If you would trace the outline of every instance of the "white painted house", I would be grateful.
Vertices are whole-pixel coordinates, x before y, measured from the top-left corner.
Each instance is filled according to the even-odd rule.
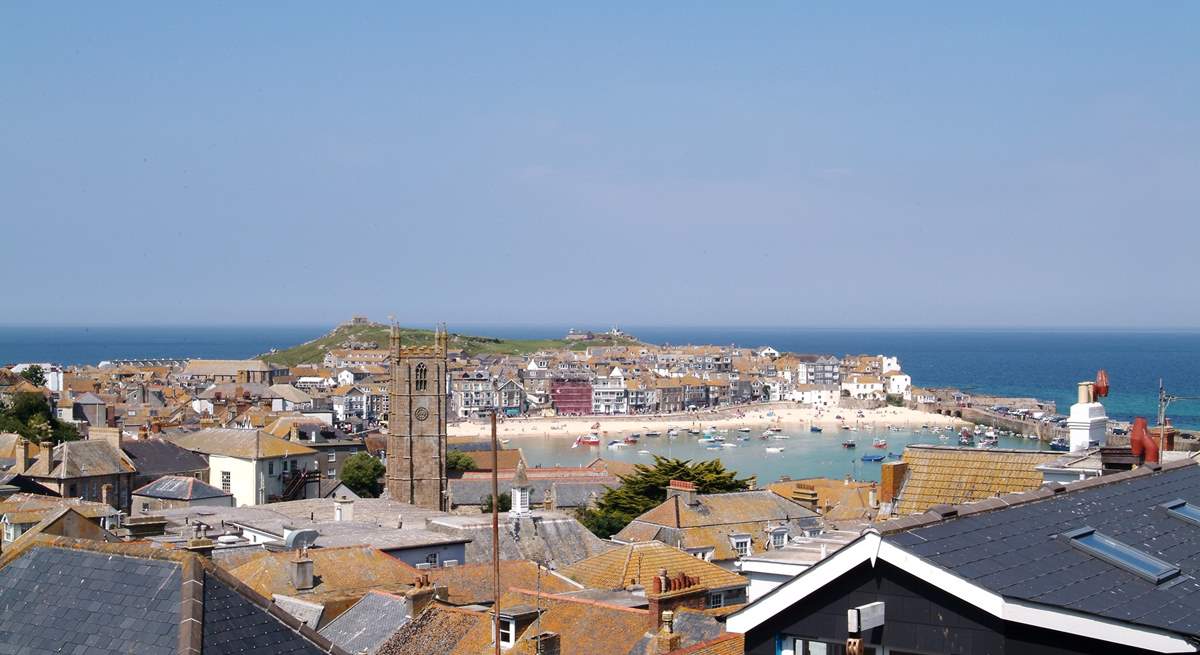
[[[907,401],[912,399],[912,384],[911,377],[901,371],[892,371],[885,374],[886,388],[887,395],[896,395],[901,396]]]
[[[280,498],[288,500],[307,497],[311,485],[314,493],[318,493],[317,484],[299,485],[296,480],[307,472],[318,472],[320,454],[315,450],[299,443],[275,437],[263,431],[252,429],[222,429],[210,428],[195,432],[170,436],[169,440],[182,448],[204,455],[209,463],[209,484],[233,495],[237,505],[260,505]],[[319,475],[310,475],[315,480]]]

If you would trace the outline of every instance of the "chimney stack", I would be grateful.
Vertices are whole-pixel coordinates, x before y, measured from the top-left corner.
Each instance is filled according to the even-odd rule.
[[[702,585],[698,577],[690,576],[682,572],[672,577],[668,577],[666,569],[660,569],[658,575],[654,576],[650,588],[645,591],[649,606],[650,630],[657,630],[661,627],[660,619],[667,610],[673,612],[680,607],[698,610],[704,610],[708,588]]]
[[[1136,417],[1130,433],[1130,447],[1133,455],[1141,462],[1148,465],[1159,463],[1160,454],[1157,441],[1150,435],[1147,426],[1147,419],[1143,417]]]
[[[297,557],[289,562],[289,576],[291,584],[297,591],[310,591],[314,586],[314,563],[304,550],[297,554]]]
[[[408,605],[407,617],[411,620],[418,616],[437,597],[445,597],[445,587],[436,587],[431,583],[427,574],[420,574],[414,581],[414,587],[405,593]]]
[[[907,471],[907,463],[901,460],[883,463],[881,469],[881,482],[878,495],[879,503],[889,503],[895,501],[901,491]]]
[[[334,499],[334,517],[335,521],[353,521],[353,499],[339,497]]]
[[[33,449],[34,445],[23,437],[18,439],[19,445],[19,455],[21,459],[21,468],[22,472],[28,471],[32,467],[34,462]]]
[[[113,485],[105,483],[101,485],[101,503],[112,506],[112,493]]]
[[[666,498],[669,499],[675,496],[680,496],[685,505],[690,506],[694,506],[698,504],[697,491],[695,484],[691,482],[678,480],[671,480],[668,485]]]
[[[561,655],[561,643],[559,634],[552,632],[543,632],[533,637],[535,655]]]
[[[655,652],[659,655],[665,655],[678,649],[680,645],[680,636],[673,630],[674,612],[669,610],[661,612],[661,626],[655,637]]]

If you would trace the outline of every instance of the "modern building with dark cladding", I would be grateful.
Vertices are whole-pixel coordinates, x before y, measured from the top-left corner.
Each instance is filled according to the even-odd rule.
[[[1067,486],[1052,484],[1031,492],[1012,494],[965,505],[936,507],[926,514],[884,523],[810,569],[728,618],[727,629],[744,634],[747,654],[796,655],[807,652],[842,653],[850,635],[847,611],[872,603],[883,602],[883,624],[859,634],[864,645],[899,654],[989,654],[1198,652],[1200,643],[1200,467],[1190,460],[1077,482]]]

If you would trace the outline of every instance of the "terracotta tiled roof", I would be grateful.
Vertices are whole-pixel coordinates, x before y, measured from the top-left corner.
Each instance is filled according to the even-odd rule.
[[[1057,452],[959,448],[947,446],[909,446],[904,452],[902,459],[907,465],[906,479],[896,502],[895,513],[902,515],[921,513],[938,504],[956,504],[984,499],[1001,494],[1036,489],[1042,485],[1042,473],[1035,468],[1060,456]]]
[[[672,575],[682,572],[699,578],[701,583],[710,589],[719,589],[746,586],[749,582],[741,576],[658,541],[646,541],[627,545],[575,563],[562,571],[564,575],[586,586],[598,589],[619,590],[635,584],[645,585],[664,568]]]

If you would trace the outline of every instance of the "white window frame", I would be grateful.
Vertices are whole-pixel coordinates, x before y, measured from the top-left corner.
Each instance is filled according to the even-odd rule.
[[[724,607],[724,592],[710,592],[707,597],[707,608],[719,608]]]
[[[751,553],[751,540],[749,536],[731,536],[731,540],[733,548],[739,557],[748,557]]]
[[[514,619],[501,617],[499,621],[499,640],[502,647],[512,647],[515,642],[516,623]]]
[[[771,542],[773,548],[782,548],[788,544],[788,534],[787,530],[774,530],[771,534]]]
[[[221,471],[221,487],[223,492],[229,493],[231,490],[231,471]]]

